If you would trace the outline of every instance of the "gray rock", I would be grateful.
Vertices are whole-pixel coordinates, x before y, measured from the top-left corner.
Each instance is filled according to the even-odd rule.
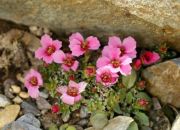
[[[87,125],[89,121],[87,119],[83,119],[81,120],[77,123],[77,124],[83,127]]]
[[[88,111],[87,107],[83,106],[82,106],[80,110],[80,118],[87,118],[88,116]]]
[[[36,102],[38,109],[42,110],[46,110],[51,109],[51,106],[47,100],[42,97],[38,97],[36,100]]]
[[[36,107],[24,101],[24,102],[21,103],[21,107],[23,111],[23,113],[27,114],[25,113],[31,113],[36,116],[39,116],[41,113]]]
[[[49,97],[48,93],[42,91],[42,92],[39,93],[40,97],[42,97],[46,99]]]
[[[8,98],[12,98],[11,99],[15,97],[10,91],[11,85],[15,84],[14,80],[10,79],[6,79],[3,83],[4,89],[4,93]]]
[[[180,19],[179,14],[180,10],[179,5],[179,0],[165,0],[167,1],[159,0],[95,0],[75,0],[71,1],[57,0],[50,1],[52,0],[35,0],[37,1],[29,0],[22,0],[17,2],[17,0],[13,0],[9,1],[5,0],[1,0],[0,11],[0,18],[10,20],[19,23],[32,26],[32,25],[46,27],[56,32],[56,34],[69,34],[72,32],[78,31],[82,32],[87,35],[92,34],[96,35],[100,37],[106,37],[110,35],[115,35],[119,34],[123,37],[129,35],[135,36],[136,39],[138,39],[138,44],[146,47],[151,46],[162,43],[168,41],[169,45],[180,51],[179,37],[180,35],[179,28],[180,30]],[[15,8],[11,8],[13,4]]]
[[[14,122],[13,122],[5,126],[2,130],[43,130],[41,129],[36,127],[30,124],[24,122],[16,121]]]
[[[0,95],[0,107],[4,107],[11,104],[10,100],[5,96],[1,94]]]
[[[27,114],[26,114],[22,116],[16,121],[21,122],[27,123],[36,127],[40,128],[41,125],[39,120],[36,118],[35,117],[33,114],[29,113]]]
[[[180,101],[177,99],[180,99],[180,58],[176,58],[178,59],[175,59],[163,62],[149,67],[143,71],[143,76],[144,78],[147,82],[147,90],[154,96],[159,98],[162,102],[166,104],[168,103],[179,108],[180,108]]]

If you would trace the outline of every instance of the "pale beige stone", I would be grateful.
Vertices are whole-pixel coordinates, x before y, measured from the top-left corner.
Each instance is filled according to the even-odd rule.
[[[26,92],[20,92],[19,95],[21,98],[25,99],[29,98],[29,94]]]
[[[157,64],[147,68],[147,69],[144,70],[143,75],[148,84],[147,86],[147,90],[154,96],[159,98],[162,102],[166,104],[168,103],[180,108],[180,58],[176,58],[178,59],[175,59]]]
[[[20,87],[16,85],[12,85],[11,88],[13,93],[17,94],[20,93],[21,89]]]
[[[65,34],[69,35],[73,32],[82,32],[86,36],[92,34],[97,36],[103,39],[103,43],[107,43],[107,36],[114,35],[120,35],[121,37],[125,37],[129,35],[134,36],[137,40],[139,45],[146,47],[151,47],[157,44],[168,41],[169,45],[180,52],[180,44],[178,44],[180,40],[180,4],[179,0],[113,0],[49,0],[35,0],[37,1],[29,0],[20,0],[22,1],[14,0],[9,1],[5,0],[1,0],[0,9],[0,18],[10,20],[14,22],[31,26],[39,26],[51,29],[52,31],[56,32],[57,35],[61,36]]]
[[[8,105],[10,106],[6,106],[5,109],[1,110],[0,111],[0,129],[5,126],[5,125],[10,123],[15,120],[18,115],[20,111],[20,106],[18,105]]]

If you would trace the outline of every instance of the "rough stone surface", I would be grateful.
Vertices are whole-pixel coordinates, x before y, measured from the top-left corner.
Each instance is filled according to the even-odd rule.
[[[6,79],[3,83],[4,91],[4,95],[5,93],[6,97],[11,98],[11,99],[15,97],[10,91],[11,87],[11,85],[15,84],[14,80],[10,79]]]
[[[18,115],[20,111],[20,106],[18,105],[10,105],[6,107],[4,108],[6,109],[1,110],[0,113],[0,129],[5,126],[5,125],[10,123],[11,122],[15,120]]]
[[[129,126],[132,121],[133,123],[133,119],[131,117],[123,116],[120,116],[116,117],[110,120],[108,125],[103,128],[103,130],[127,130],[127,129]]]
[[[41,130],[40,127],[40,121],[34,117],[34,115],[30,113],[26,114],[21,117],[15,121],[5,126],[2,130]]]
[[[4,107],[11,104],[10,100],[5,96],[1,94],[0,95],[0,107]]]
[[[36,100],[36,102],[38,109],[43,110],[47,110],[51,108],[51,106],[47,100],[42,97],[38,97]]]
[[[39,110],[34,106],[24,101],[24,102],[21,103],[21,107],[23,111],[23,113],[27,114],[25,113],[31,113],[35,115],[35,116],[39,116],[41,114]]]
[[[31,58],[32,59],[29,54],[28,56],[26,53],[28,49],[29,52],[33,52],[40,46],[39,42],[40,43],[39,39],[33,35],[27,32],[18,30],[17,29],[13,29],[8,32],[0,35],[0,61],[1,61],[0,65],[0,69],[9,67],[10,66],[20,67],[26,69],[29,67],[28,60],[29,58],[31,62]],[[34,61],[32,61],[32,65],[33,64]],[[27,50],[25,49],[28,48]]]
[[[45,27],[49,28],[54,31],[59,35],[69,34],[72,32],[78,31],[82,32],[86,35],[93,34],[98,36],[101,38],[116,34],[122,37],[129,35],[134,36],[137,40],[139,45],[147,47],[163,42],[169,42],[169,45],[173,47],[180,52],[180,44],[178,44],[180,40],[180,4],[179,0],[117,0],[70,0],[66,1],[62,0],[35,0],[37,1],[29,0],[13,0],[9,1],[5,0],[1,0],[0,9],[0,18],[10,20],[19,23],[27,25],[32,25]],[[107,41],[107,38],[106,39],[103,41]]]
[[[172,129],[170,130],[179,130],[180,128],[180,116],[179,114],[176,118],[176,119],[173,124],[172,127]]]
[[[40,124],[41,125],[39,120],[35,118],[33,114],[29,113],[27,114],[26,114],[19,118],[17,121],[22,122],[24,122],[32,125],[36,127],[40,128]]]
[[[18,96],[16,96],[13,100],[13,102],[19,104],[23,102],[23,100]]]
[[[39,128],[27,123],[18,121],[14,121],[16,122],[13,122],[5,126],[2,130],[43,130]]]
[[[118,116],[114,118],[108,121],[110,122],[102,129],[97,129],[100,130],[127,130],[127,129],[131,123],[132,122],[134,121],[133,118],[125,116]],[[92,128],[94,127],[90,127],[84,130],[98,130],[94,128]]]
[[[143,75],[148,84],[147,86],[147,90],[154,96],[158,97],[163,103],[168,103],[180,108],[180,70],[180,58],[175,59],[171,60],[165,62],[154,65],[144,70]]]

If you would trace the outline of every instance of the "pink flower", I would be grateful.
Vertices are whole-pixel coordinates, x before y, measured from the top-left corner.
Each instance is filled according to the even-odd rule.
[[[82,55],[88,51],[89,50],[96,50],[100,47],[100,43],[98,39],[96,37],[90,36],[86,38],[88,39],[84,40],[83,36],[79,33],[78,32],[73,34],[69,37],[70,44],[69,47],[72,52],[73,57],[74,56],[78,56]]]
[[[84,71],[85,76],[87,77],[91,77],[95,76],[96,70],[94,66],[87,66]]]
[[[53,55],[54,62],[62,64],[61,67],[62,67],[64,71],[70,71],[70,69],[74,71],[76,71],[78,67],[79,63],[77,60],[76,61],[72,55],[68,53],[64,53],[63,51],[59,50],[60,51],[56,51]]]
[[[132,61],[131,57],[130,59],[127,55],[125,55],[121,57],[120,58],[120,53],[121,53],[119,49],[117,48],[115,48],[109,47],[109,49],[105,49],[103,53],[102,57],[100,57],[97,61],[96,66],[97,64],[97,68],[103,67],[104,66],[109,65],[113,68],[115,72],[119,72],[123,75],[129,75],[131,73],[131,69],[132,69],[130,65],[130,64]]]
[[[106,66],[102,67],[96,70],[96,81],[102,84],[107,87],[109,87],[116,83],[118,79],[119,76],[114,70],[111,66]]]
[[[141,68],[142,64],[141,60],[140,59],[136,59],[135,61],[134,59],[133,66],[133,67],[135,70],[139,70]]]
[[[134,38],[130,37],[130,36],[124,39],[122,43],[120,39],[121,38],[114,36],[110,37],[109,38],[108,46],[106,46],[103,50],[103,52],[110,47],[119,48],[121,52],[121,56],[127,55],[128,56],[131,58],[135,58],[136,56],[136,52],[137,54],[136,49],[136,40],[135,42]]]
[[[86,84],[88,83],[84,82],[77,83],[73,81],[69,81],[69,85],[67,86],[61,86],[57,88],[57,91],[62,94],[61,98],[63,102],[67,104],[72,105],[81,100],[82,97],[81,94],[85,89],[85,87],[88,85]]]
[[[41,59],[47,63],[49,64],[53,62],[52,54],[54,53],[62,47],[62,42],[57,40],[52,40],[52,38],[48,35],[46,34],[42,36],[41,39],[41,43],[42,47],[40,47],[37,51],[36,49],[35,56],[36,58]]]
[[[158,61],[160,58],[159,54],[155,52],[147,51],[143,53],[142,53],[140,57],[142,63],[146,65],[149,65],[154,63]]]
[[[43,85],[43,81],[40,73],[37,71],[33,69],[32,69],[26,74],[25,79],[25,86],[28,90],[29,95],[33,98],[37,98],[39,95],[39,87]]]

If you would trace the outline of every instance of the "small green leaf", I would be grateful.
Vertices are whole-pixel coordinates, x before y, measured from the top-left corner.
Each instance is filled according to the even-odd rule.
[[[120,98],[120,102],[123,103],[126,96],[126,90],[124,89],[120,89],[119,92]]]
[[[135,116],[134,119],[138,121],[141,125],[149,126],[149,120],[148,116],[144,113],[140,112],[135,112]]]
[[[68,130],[75,130],[77,129],[73,126],[69,126],[65,129]]]
[[[129,104],[131,104],[133,100],[133,94],[130,92],[128,92],[126,96],[126,102]]]
[[[68,124],[64,124],[62,125],[61,125],[59,130],[66,130],[66,129],[68,126]]]
[[[51,124],[48,130],[58,130],[57,126],[55,124]]]
[[[131,74],[127,76],[122,76],[122,81],[123,85],[129,89],[130,88],[134,86],[137,76],[136,72],[133,70],[132,70]]]
[[[138,126],[136,122],[134,120],[129,126],[127,130],[138,130]]]
[[[116,104],[113,108],[114,112],[119,113],[117,114],[122,114],[122,112],[120,108],[119,104]]]

